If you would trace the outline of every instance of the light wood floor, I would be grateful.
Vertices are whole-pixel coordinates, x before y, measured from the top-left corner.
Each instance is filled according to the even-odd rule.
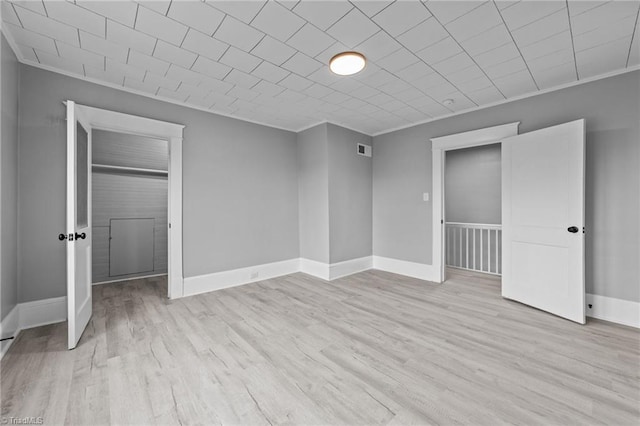
[[[498,280],[457,273],[445,284],[437,285],[378,271],[369,271],[329,283],[299,274],[174,301],[166,300],[166,283],[160,278],[94,287],[94,315],[77,349],[66,351],[66,323],[23,331],[1,363],[1,417],[43,417],[46,424],[366,424],[534,424],[555,425],[582,424],[637,425],[640,420],[640,334],[636,330],[592,320],[585,327],[501,298]]]

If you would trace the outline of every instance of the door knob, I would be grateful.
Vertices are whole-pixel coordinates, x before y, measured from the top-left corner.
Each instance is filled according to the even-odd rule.
[[[86,234],[84,232],[80,234],[79,235],[76,231],[75,235],[75,239],[77,240],[80,239],[84,239],[86,238]]]
[[[568,228],[567,231],[571,233],[578,233],[579,229],[579,228],[575,226],[572,226]]]
[[[65,234],[61,234],[63,233],[59,234],[58,239],[61,241],[65,241],[63,240],[67,239],[67,235]]]

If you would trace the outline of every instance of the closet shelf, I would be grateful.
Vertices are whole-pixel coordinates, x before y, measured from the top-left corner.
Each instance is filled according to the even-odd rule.
[[[100,164],[92,164],[92,170],[100,172],[112,172],[132,174],[139,174],[159,176],[168,176],[168,171],[164,170],[131,167]]]

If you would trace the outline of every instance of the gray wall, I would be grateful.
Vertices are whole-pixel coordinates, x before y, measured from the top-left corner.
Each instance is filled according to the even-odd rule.
[[[445,217],[447,222],[501,224],[501,144],[493,144],[483,146],[447,151],[445,155]]]
[[[327,124],[329,197],[330,264],[372,255],[372,158],[357,154],[357,144],[360,143],[371,146],[371,137],[354,131],[331,124]]]
[[[329,207],[329,175],[327,133],[327,124],[321,124],[299,133],[297,137],[299,220],[300,257],[324,263],[330,263]]]
[[[1,136],[0,157],[1,161],[0,196],[1,203],[0,224],[1,245],[0,266],[0,320],[4,318],[18,302],[18,241],[17,237],[18,221],[18,141],[19,137],[18,118],[18,89],[20,77],[17,59],[7,42],[4,35],[0,35],[0,49],[1,57],[0,74],[1,86],[0,90],[1,106]]]
[[[640,238],[640,142],[640,72],[636,71],[617,76],[397,131],[374,137],[373,142],[374,159],[373,164],[374,184],[373,221],[374,255],[428,264],[432,262],[431,202],[422,202],[422,192],[431,192],[431,138],[517,121],[521,121],[519,132],[523,133],[582,118],[586,119],[586,283],[589,293],[640,302],[639,244]]]
[[[296,134],[190,109],[86,82],[21,64],[20,99],[20,148],[19,193],[21,246],[19,301],[28,301],[65,295],[65,249],[55,236],[64,228],[65,208],[65,111],[62,101],[70,99],[82,104],[186,125],[183,149],[183,246],[184,272],[187,277],[299,257],[298,232],[298,197],[296,147]]]
[[[92,190],[92,242],[93,282],[97,283],[112,280],[167,273],[168,193],[167,177],[136,173],[110,172],[102,169],[93,172]],[[154,218],[153,270],[142,274],[120,275],[116,277],[109,276],[110,254],[110,230],[111,220],[120,218]],[[92,162],[96,164],[162,170],[168,170],[168,141],[132,135],[98,130],[93,130],[93,141]]]

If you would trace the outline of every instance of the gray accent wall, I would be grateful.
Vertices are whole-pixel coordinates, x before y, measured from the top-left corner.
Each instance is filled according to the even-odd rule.
[[[19,300],[23,302],[66,295],[65,248],[56,235],[64,229],[65,207],[65,148],[66,140],[64,100],[70,99],[82,104],[185,125],[183,148],[183,257],[185,278],[249,266],[299,258],[298,223],[298,192],[296,138],[294,133],[195,110],[83,81],[21,64],[20,107],[19,193],[21,249]]]
[[[327,130],[327,124],[321,124],[297,134],[299,220],[300,257],[319,262],[330,263],[329,207],[329,176]]]
[[[372,158],[357,154],[357,144],[360,143],[371,146],[371,137],[355,131],[331,124],[327,124],[329,196],[330,263],[334,263],[368,256],[372,256]]]
[[[523,133],[583,118],[586,122],[586,282],[588,293],[640,302],[640,220],[640,72],[635,71],[584,84],[380,135],[373,138],[373,174],[374,178],[373,215],[373,246],[375,255],[428,264],[432,263],[431,202],[422,202],[422,192],[432,192],[431,171],[431,138],[518,121],[522,122],[518,131]]]
[[[492,144],[476,147],[447,151],[445,155],[445,217],[447,222],[494,224],[501,224],[501,144]]]
[[[1,139],[0,152],[0,234],[1,238],[0,257],[0,319],[4,319],[17,304],[18,300],[18,157],[19,123],[18,110],[19,106],[18,89],[20,79],[19,64],[15,55],[3,35],[0,35],[0,54],[1,58],[0,71],[1,88],[0,86],[1,112],[0,134]]]

